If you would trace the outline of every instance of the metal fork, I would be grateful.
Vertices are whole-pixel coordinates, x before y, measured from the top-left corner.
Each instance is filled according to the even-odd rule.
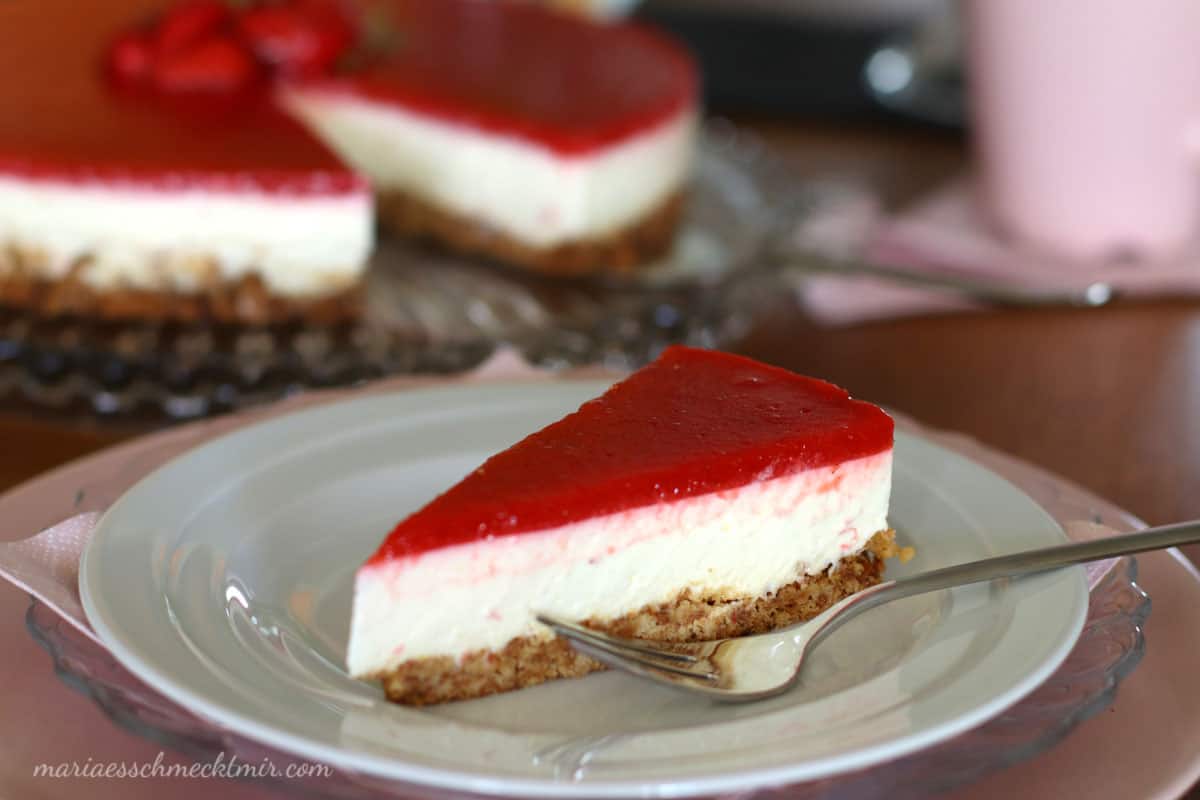
[[[782,251],[780,258],[781,267],[804,275],[812,274],[875,278],[918,288],[951,291],[980,302],[998,306],[1013,307],[1069,306],[1087,308],[1104,306],[1118,296],[1118,290],[1109,283],[1095,282],[1080,286],[1067,284],[1031,286],[980,276],[918,271],[855,259],[840,259],[809,250]]]
[[[1200,520],[1142,530],[1136,533],[1087,542],[1030,550],[958,565],[882,583],[845,598],[811,620],[770,633],[697,643],[665,643],[616,637],[541,612],[536,619],[570,642],[575,649],[608,665],[656,682],[724,701],[745,702],[774,696],[790,688],[798,679],[807,655],[826,636],[863,612],[900,598],[963,585],[1031,574],[1082,563],[1182,545],[1200,541]]]

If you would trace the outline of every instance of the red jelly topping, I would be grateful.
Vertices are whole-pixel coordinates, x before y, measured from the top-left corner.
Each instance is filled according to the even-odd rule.
[[[114,0],[80,3],[69,0],[40,0],[36,2],[0,2],[0,147],[0,172],[34,179],[80,183],[128,184],[132,188],[266,192],[289,195],[320,195],[367,192],[366,183],[279,108],[265,92],[216,96],[153,98],[140,93],[116,91],[103,65],[115,39],[165,3],[148,0]],[[132,37],[124,46],[122,63],[134,71],[141,56]],[[186,77],[179,63],[174,78]]]
[[[490,459],[455,486],[396,527],[368,564],[501,536],[519,535],[635,508],[725,490],[811,468],[824,467],[883,452],[893,445],[893,422],[879,407],[852,399],[839,387],[734,355],[675,346],[599,398]]]
[[[38,180],[129,185],[136,188],[266,192],[297,195],[366,192],[365,182],[273,103],[267,77],[290,76],[331,90],[395,105],[453,123],[532,141],[564,155],[583,154],[665,121],[695,104],[696,69],[686,53],[667,39],[638,25],[597,25],[522,3],[499,0],[360,0],[346,5],[357,12],[361,29],[384,30],[365,65],[336,77],[324,77],[351,45],[354,30],[336,17],[332,0],[299,0],[233,12],[217,0],[188,0],[181,4],[151,0],[107,0],[103,3],[0,2],[0,69],[6,77],[0,95],[0,172]],[[138,22],[167,7],[153,25]]]
[[[369,4],[386,21],[396,37],[382,61],[347,78],[334,80],[328,88],[387,103],[454,123],[532,141],[563,155],[581,155],[668,120],[697,102],[697,69],[688,54],[672,41],[639,24],[595,24],[529,4],[491,0],[388,0]]]

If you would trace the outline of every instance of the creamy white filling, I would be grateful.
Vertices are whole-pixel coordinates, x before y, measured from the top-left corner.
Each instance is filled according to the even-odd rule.
[[[764,595],[805,575],[818,574],[835,562],[862,549],[874,533],[885,528],[891,481],[892,452],[754,483],[735,491],[712,493],[664,505],[640,508],[523,536],[498,538],[363,567],[357,575],[347,664],[351,675],[366,676],[393,668],[405,660],[436,655],[460,655],[477,649],[498,649],[515,637],[548,634],[533,616],[539,610],[572,619],[615,618],[649,605],[669,601],[685,590],[718,590],[746,596]]]
[[[618,231],[653,210],[682,185],[691,162],[697,115],[688,110],[647,132],[592,154],[566,157],[519,139],[481,131],[392,107],[384,107],[336,94],[309,90],[289,92],[283,101],[338,153],[371,180],[377,190],[401,190],[444,210],[474,220],[536,247],[549,247],[568,241],[591,238]]]
[[[0,176],[0,248],[11,247],[34,258],[21,260],[41,278],[58,280],[86,259],[79,276],[96,289],[127,288],[183,292],[202,290],[215,278],[230,282],[253,272],[276,294],[300,296],[324,293],[351,285],[364,270],[373,242],[372,200],[366,194],[308,198],[278,197],[252,193],[168,192],[26,180]]]

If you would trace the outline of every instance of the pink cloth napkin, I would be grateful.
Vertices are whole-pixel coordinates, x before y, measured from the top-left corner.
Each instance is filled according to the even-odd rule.
[[[907,209],[891,215],[884,213],[876,195],[867,188],[846,187],[820,212],[801,223],[795,235],[796,243],[830,254],[903,269],[917,275],[977,278],[1003,285],[1036,289],[1079,289],[1098,283],[1111,285],[1119,294],[1133,296],[1200,295],[1200,241],[1174,259],[1157,262],[1081,262],[1058,257],[1003,239],[986,223],[970,177],[956,178]],[[865,277],[841,278],[821,274],[802,281],[799,289],[800,301],[810,316],[827,325],[841,325],[886,318],[977,309],[981,305],[955,292],[911,287]]]
[[[81,556],[101,516],[100,512],[86,512],[74,516],[27,539],[9,543],[0,543],[0,576],[37,598],[52,608],[61,616],[96,642],[102,644],[87,622],[78,590],[78,575]]]
[[[78,590],[78,563],[103,510],[139,479],[175,456],[212,438],[266,418],[360,394],[395,391],[436,382],[469,382],[485,380],[548,380],[553,375],[533,369],[510,351],[501,351],[474,372],[454,379],[393,378],[358,389],[315,391],[260,409],[189,425],[124,445],[119,466],[77,490],[73,509],[46,509],[52,520],[59,520],[27,539],[0,544],[0,576],[40,599],[80,630],[99,643],[85,617]],[[987,465],[1026,490],[1064,524],[1070,538],[1081,540],[1112,535],[1117,528],[1128,530],[1137,523],[1122,511],[1039,469],[981,447],[971,439],[959,435],[922,430],[922,434]],[[1089,585],[1094,586],[1115,562],[1098,562],[1088,566]],[[596,370],[574,370],[571,377],[614,375]],[[897,425],[909,431],[921,429],[911,419],[897,418]]]

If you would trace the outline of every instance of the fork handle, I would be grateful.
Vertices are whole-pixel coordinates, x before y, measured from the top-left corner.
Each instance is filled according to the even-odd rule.
[[[1024,551],[943,568],[896,580],[882,583],[846,598],[820,615],[827,618],[813,637],[813,641],[830,633],[844,622],[862,612],[894,600],[938,590],[1003,578],[1033,574],[1067,566],[1165,548],[1200,542],[1200,520],[1145,529],[1134,533],[1085,542],[1067,544]]]
[[[1026,287],[978,277],[939,273],[921,272],[858,260],[842,260],[813,251],[792,251],[784,250],[779,258],[784,267],[802,274],[835,275],[854,277],[872,277],[921,288],[946,290],[963,294],[973,299],[1000,306],[1033,307],[1048,305],[1062,305],[1084,307],[1096,307],[1104,305],[1114,298],[1117,292],[1110,284],[1095,282],[1081,288],[1069,286]]]

